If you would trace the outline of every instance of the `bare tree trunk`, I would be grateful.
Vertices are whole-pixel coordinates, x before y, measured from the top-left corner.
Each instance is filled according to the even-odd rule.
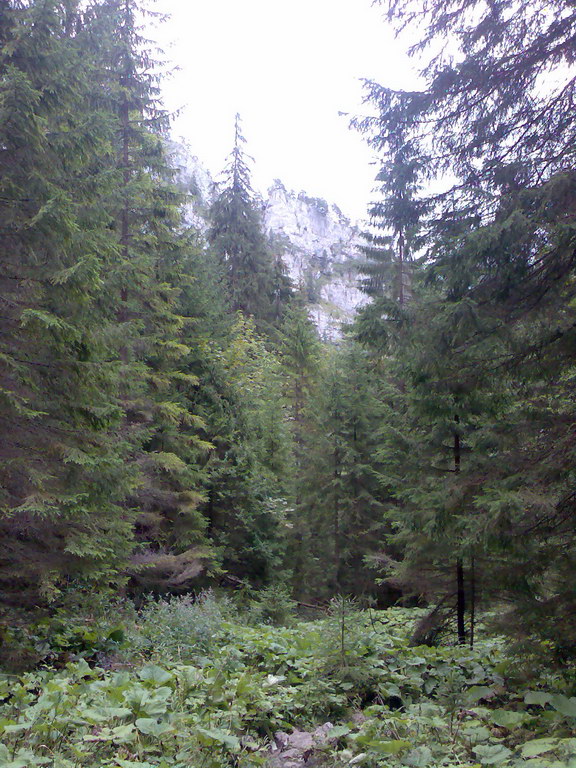
[[[466,640],[465,623],[465,610],[466,606],[465,595],[463,561],[459,557],[456,564],[457,590],[457,631],[459,644],[465,644]],[[459,474],[461,466],[461,449],[460,436],[456,428],[454,435],[454,472]],[[457,425],[460,420],[458,415],[455,415],[454,419]]]
[[[457,626],[458,640],[459,644],[465,644],[466,640],[465,621],[465,596],[463,563],[461,558],[459,558],[456,565],[457,575]]]
[[[340,519],[339,500],[336,492],[334,497],[333,520],[334,552],[334,578],[336,591],[340,591],[341,552],[340,543]],[[334,464],[333,475],[336,482],[339,477],[340,473],[340,456],[338,446],[335,445],[333,454]],[[334,486],[337,487],[337,482]]]
[[[476,591],[475,568],[475,558],[473,553],[471,557],[470,582],[470,647],[474,648],[475,624],[476,602]]]

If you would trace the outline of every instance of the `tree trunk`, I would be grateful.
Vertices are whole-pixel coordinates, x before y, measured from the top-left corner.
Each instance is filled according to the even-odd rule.
[[[457,590],[457,631],[459,644],[465,644],[466,640],[465,623],[465,594],[463,561],[459,557],[456,564]],[[461,466],[461,449],[460,436],[456,428],[454,435],[454,472],[459,474]],[[459,416],[455,415],[454,419],[457,425],[460,421]]]
[[[399,289],[398,294],[400,307],[403,307],[405,299],[404,294],[404,238],[401,232],[398,242],[398,251],[399,273]]]
[[[475,621],[476,603],[476,591],[475,568],[475,558],[473,553],[471,557],[470,580],[470,648],[474,648]]]
[[[463,645],[466,641],[466,635],[464,618],[465,616],[465,596],[463,563],[461,558],[459,558],[456,565],[457,575],[457,624],[458,642]]]
[[[340,591],[341,558],[340,541],[340,514],[337,490],[337,481],[335,483],[335,489],[333,515],[334,558],[334,579],[336,591]],[[340,473],[340,458],[338,446],[335,446],[333,455],[334,463],[333,474],[335,482],[338,480]]]

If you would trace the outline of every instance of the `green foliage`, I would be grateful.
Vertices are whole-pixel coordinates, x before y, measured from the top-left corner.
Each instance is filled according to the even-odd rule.
[[[169,597],[157,600],[150,598],[139,610],[136,626],[132,625],[129,629],[128,638],[131,653],[135,652],[145,657],[152,657],[160,661],[186,659],[199,654],[213,651],[220,635],[223,622],[233,613],[230,605],[223,599],[216,600],[211,592],[205,592],[195,597],[190,595]]]
[[[286,377],[286,394],[292,411],[293,435],[297,448],[303,444],[306,419],[305,411],[316,383],[320,365],[321,347],[316,329],[311,320],[302,295],[298,293],[292,302],[287,312],[280,330],[280,341],[279,346],[282,364]],[[295,456],[298,464],[299,457]]]
[[[74,620],[69,616],[65,614],[39,620],[32,624],[30,618],[24,623],[8,627],[2,631],[0,657],[2,668],[18,672],[42,664],[51,666],[64,664],[72,659],[85,659],[94,664],[97,660],[116,653],[121,647],[125,639],[124,629],[120,626],[112,627],[102,627],[87,623],[80,618]]]
[[[113,768],[130,764],[257,764],[263,756],[242,741],[294,723],[306,725],[370,702],[365,722],[335,726],[334,760],[354,765],[523,765],[572,759],[573,689],[567,677],[519,698],[493,663],[497,645],[448,651],[437,644],[457,605],[459,641],[473,640],[476,606],[498,608],[492,623],[515,638],[527,675],[545,654],[561,665],[574,658],[574,492],[575,182],[572,158],[573,82],[542,89],[543,71],[565,79],[574,20],[559,1],[550,6],[438,0],[421,8],[407,0],[388,0],[391,22],[429,21],[420,49],[451,31],[462,57],[431,59],[421,91],[403,92],[368,83],[367,94],[378,114],[356,124],[383,155],[378,177],[382,198],[371,207],[364,287],[374,301],[359,314],[355,338],[329,351],[321,345],[302,296],[293,297],[279,252],[287,244],[266,239],[238,120],[226,182],[211,209],[207,238],[184,227],[182,195],[165,153],[169,118],[159,103],[160,67],[143,35],[142,18],[159,18],[137,0],[9,0],[0,6],[0,596],[5,659],[22,643],[22,663],[102,657],[122,640],[109,618],[66,621],[65,601],[124,588],[140,602],[139,624],[129,619],[131,663],[146,655],[159,664],[116,680],[101,671],[40,673],[33,684],[18,682],[33,719],[2,724],[8,739],[0,763],[71,766],[87,760]],[[437,646],[409,651],[400,611],[370,621],[343,598],[326,621],[295,627],[290,580],[300,598],[323,601],[342,593],[389,604],[400,597],[439,604],[413,635]],[[264,586],[243,618],[249,627],[239,626],[227,605],[197,591],[215,580],[246,590]],[[326,201],[300,196],[320,217],[327,214]],[[82,719],[82,711],[103,705],[117,712]],[[187,703],[179,686],[181,670],[193,694]],[[318,252],[315,266],[322,272],[328,254]],[[37,622],[48,605],[54,614],[46,624]],[[309,274],[304,289],[311,299],[316,291]],[[36,612],[18,623],[19,608]]]
[[[0,340],[0,381],[3,436],[0,452],[0,523],[3,549],[0,582],[3,602],[19,603],[56,598],[67,580],[90,578],[99,583],[116,580],[130,553],[133,514],[121,504],[137,482],[137,471],[130,459],[132,447],[123,429],[123,410],[117,395],[123,373],[106,282],[115,261],[117,244],[111,224],[109,201],[116,187],[112,157],[115,134],[112,117],[96,107],[96,59],[84,49],[85,36],[78,3],[5,3],[2,10],[3,37],[0,55],[0,142],[4,148],[1,157],[0,225],[3,234],[0,255],[2,322],[4,331]],[[77,23],[78,35],[69,34]]]
[[[186,649],[156,647],[157,655],[176,653],[172,661],[141,663],[107,671],[78,660],[57,671],[44,669],[15,678],[0,678],[0,708],[1,758],[7,765],[102,766],[203,766],[261,765],[267,761],[269,737],[278,730],[311,729],[330,718],[335,724],[328,732],[328,741],[322,749],[332,765],[433,766],[566,766],[575,758],[574,699],[562,678],[542,678],[534,692],[515,686],[506,675],[511,661],[503,655],[500,641],[488,640],[475,648],[409,648],[407,629],[420,612],[401,609],[367,613],[341,603],[328,618],[291,627],[249,626],[233,617],[209,595],[197,604],[196,618],[201,628],[210,625],[209,653],[204,640]],[[147,632],[159,617],[167,620],[168,633],[189,628],[193,605],[181,601],[146,607],[142,615]],[[346,617],[344,649],[348,671],[358,665],[370,673],[360,679],[331,665],[325,638],[339,637],[343,606]]]
[[[451,62],[432,54],[423,70],[422,89],[406,92],[367,82],[365,99],[376,107],[378,115],[356,122],[381,154],[382,199],[372,208],[378,230],[372,241],[381,260],[369,267],[370,289],[378,298],[360,317],[356,334],[384,363],[393,406],[381,429],[380,459],[392,498],[387,514],[394,527],[400,562],[384,558],[388,569],[412,594],[439,601],[446,611],[458,604],[460,641],[465,640],[464,612],[479,600],[501,606],[504,598],[513,608],[500,617],[499,627],[530,647],[543,638],[559,663],[574,653],[573,629],[565,619],[574,613],[574,564],[574,444],[570,426],[574,419],[573,374],[574,314],[574,229],[572,220],[573,160],[568,148],[573,127],[561,118],[572,84],[565,70],[571,60],[561,42],[571,33],[574,18],[556,24],[551,6],[467,3],[438,1],[425,6],[393,0],[386,4],[392,24],[420,28],[420,42],[411,50],[423,52],[450,37],[455,54]],[[398,290],[401,254],[419,244],[421,257],[408,297]],[[541,89],[540,78],[544,70],[556,81],[551,89]],[[388,267],[396,265],[396,283]]]
[[[290,592],[287,586],[283,584],[273,584],[268,587],[257,592],[254,599],[251,603],[249,609],[249,615],[251,620],[257,624],[284,625],[289,625],[293,623],[296,613],[296,603],[292,600]]]
[[[243,151],[244,138],[241,132],[239,115],[236,115],[234,148],[231,154],[223,188],[211,208],[209,215],[211,224],[208,236],[211,247],[223,266],[230,303],[233,310],[240,311],[256,320],[259,330],[267,330],[278,323],[290,294],[290,283],[280,259],[275,259],[264,233],[261,213],[256,204],[251,186],[248,158]]]
[[[215,448],[206,456],[205,502],[200,508],[208,522],[207,532],[213,544],[221,552],[222,566],[235,578],[243,578],[260,585],[274,579],[281,566],[284,547],[284,523],[286,512],[286,477],[288,466],[289,437],[285,417],[285,402],[283,397],[280,365],[276,355],[268,347],[264,338],[256,333],[253,322],[238,314],[226,338],[219,344],[209,343],[197,365],[202,388],[193,395],[206,425],[206,434]]]
[[[418,235],[421,219],[427,207],[418,197],[425,169],[425,163],[410,140],[407,122],[400,103],[397,110],[402,115],[386,137],[387,155],[376,177],[382,199],[371,204],[369,211],[369,229],[363,234],[366,241],[363,250],[367,260],[359,265],[359,270],[363,277],[360,284],[361,288],[374,299],[382,313],[386,304],[382,299],[391,299],[402,308],[412,295],[412,259],[422,242]],[[374,121],[369,118],[353,121],[353,126],[370,135],[369,141],[377,150],[382,151],[382,137],[380,133],[370,133],[374,127]]]
[[[212,445],[200,434],[205,427],[189,395],[198,382],[190,370],[189,324],[195,319],[180,294],[190,285],[198,244],[182,227],[182,198],[173,185],[163,146],[168,117],[158,104],[158,68],[138,25],[144,8],[136,1],[100,0],[91,4],[46,2],[3,4],[3,46],[0,52],[0,133],[3,147],[0,215],[4,246],[0,248],[2,316],[7,332],[0,336],[0,414],[5,434],[0,451],[0,529],[2,534],[1,601],[13,604],[58,601],[65,591],[90,579],[101,588],[147,570],[149,589],[182,589],[200,562],[204,572],[215,558],[206,539],[207,522],[200,511],[204,478],[202,468]],[[137,540],[140,546],[136,562],[130,559]]]
[[[328,598],[337,593],[378,596],[384,604],[390,604],[399,594],[392,589],[375,587],[374,581],[376,573],[368,558],[381,552],[385,537],[390,531],[384,516],[385,505],[389,500],[389,492],[383,478],[383,468],[379,458],[380,438],[378,426],[388,415],[384,398],[372,361],[362,348],[349,342],[325,358],[316,389],[308,404],[310,416],[306,428],[297,488],[299,498],[297,528],[306,555],[296,571],[297,589],[308,598]],[[316,584],[314,594],[309,593],[309,584]]]

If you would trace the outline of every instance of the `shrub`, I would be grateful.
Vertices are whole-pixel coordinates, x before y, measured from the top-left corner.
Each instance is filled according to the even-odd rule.
[[[256,599],[252,601],[248,611],[249,617],[252,623],[261,623],[278,626],[283,625],[288,626],[294,621],[296,614],[296,603],[291,599],[289,589],[283,585],[273,585],[259,591]]]
[[[215,638],[222,629],[223,622],[234,614],[231,602],[224,598],[218,598],[209,590],[198,595],[173,596],[161,599],[149,598],[140,611],[137,623],[128,630],[128,642],[133,653],[170,660],[178,660],[188,658],[196,654],[208,652],[213,646]]]

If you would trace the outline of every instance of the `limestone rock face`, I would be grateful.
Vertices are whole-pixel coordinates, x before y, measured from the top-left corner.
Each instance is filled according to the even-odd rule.
[[[176,180],[179,186],[186,196],[185,213],[186,224],[196,228],[204,234],[208,227],[207,218],[208,210],[216,195],[217,186],[208,170],[197,156],[193,155],[191,150],[186,144],[179,142],[168,142],[168,152],[172,166],[176,172]]]
[[[340,323],[352,320],[357,308],[365,304],[368,298],[357,288],[358,278],[357,265],[360,258],[360,231],[342,213],[336,205],[331,205],[319,198],[312,198],[303,193],[297,195],[287,190],[279,180],[268,191],[268,196],[264,203],[264,219],[266,228],[275,248],[279,248],[295,287],[303,289],[310,305],[311,314],[322,336],[331,341],[341,336]]]
[[[287,190],[280,181],[275,181],[261,201],[264,224],[273,246],[274,251],[282,257],[294,286],[303,290],[309,303],[310,313],[322,338],[335,341],[341,337],[341,324],[352,320],[357,309],[367,303],[367,297],[357,288],[358,278],[357,265],[361,257],[359,248],[361,240],[359,229],[344,216],[337,206],[320,199]],[[216,194],[216,186],[209,172],[185,145],[173,143],[170,148],[173,161],[178,173],[179,183],[188,196],[186,215],[187,222],[204,233],[207,228],[207,211]]]

